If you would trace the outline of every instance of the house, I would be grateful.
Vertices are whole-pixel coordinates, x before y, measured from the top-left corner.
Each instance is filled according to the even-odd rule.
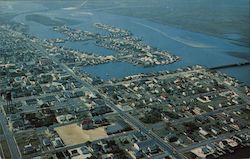
[[[56,155],[55,155],[57,159],[69,159],[70,157],[70,153],[66,150],[67,151],[62,151],[56,152]]]
[[[15,131],[23,129],[25,126],[23,118],[19,115],[17,114],[11,114],[11,115],[7,117],[10,129],[13,131]]]
[[[134,148],[139,151],[141,151],[146,154],[154,154],[159,152],[160,150],[159,146],[157,145],[156,144],[152,139],[148,140],[135,143],[134,144]]]
[[[202,97],[198,97],[197,100],[203,103],[207,103],[211,101],[208,96],[200,96]]]
[[[63,147],[64,145],[62,141],[59,137],[56,137],[52,142],[52,143],[55,149],[56,148]]]
[[[144,157],[145,156],[143,152],[141,151],[135,150],[133,153],[135,159],[139,159]]]
[[[93,155],[91,153],[87,151],[85,152],[83,151],[86,151],[81,148],[74,148],[76,149],[69,150],[69,155],[70,157],[68,158],[75,159],[86,159],[91,157]],[[85,148],[87,148],[86,146]]]
[[[81,128],[85,130],[92,129],[94,128],[94,124],[92,119],[86,119],[82,121],[80,125]]]
[[[10,115],[6,118],[10,121],[14,121],[22,119],[20,118],[22,117],[18,114],[12,114]]]
[[[53,64],[53,60],[48,58],[44,58],[44,57],[40,59],[39,60],[39,64],[43,66],[45,66]]]
[[[208,135],[209,133],[200,127],[199,133],[203,136],[204,136],[204,137]]]
[[[101,146],[102,146],[103,152],[108,153],[112,152],[113,150],[112,146],[113,147],[116,147],[116,145],[112,145],[108,144],[109,143],[105,140],[101,140],[101,141],[97,143]]]
[[[35,152],[37,150],[30,144],[26,145],[25,145],[23,150],[24,154],[30,154]]]
[[[214,149],[212,147],[208,146],[201,146],[203,147],[199,147],[192,150],[190,151],[200,158],[205,158],[209,155],[210,155],[214,153]]]
[[[95,154],[99,152],[103,151],[103,150],[102,146],[97,143],[93,143],[91,146],[91,147],[93,150],[93,154]]]
[[[91,112],[92,116],[96,116],[101,115],[112,112],[111,108],[110,108],[106,106],[100,106],[98,107],[97,107],[91,110]]]
[[[105,128],[108,135],[113,134],[119,133],[123,131],[123,128],[120,124],[116,123],[113,125],[111,125]]]
[[[91,92],[85,92],[85,96],[89,98],[89,99],[93,99],[97,98],[95,94]]]
[[[9,126],[12,131],[16,131],[24,129],[24,125],[25,127],[24,122],[23,120],[17,120],[15,121],[11,121],[9,122]]]
[[[110,154],[103,154],[101,158],[104,159],[114,159],[114,154],[112,153],[108,153]]]
[[[80,154],[77,149],[74,149],[69,151],[70,155],[72,158],[80,155]]]
[[[209,130],[215,135],[217,135],[221,133],[221,131],[217,128],[213,127]]]
[[[133,134],[133,138],[134,137],[136,141],[143,141],[147,139],[147,137],[140,132],[136,132]]]
[[[202,111],[201,108],[197,107],[194,107],[192,110],[192,112],[196,115],[201,115]]]
[[[107,125],[108,123],[107,119],[102,116],[94,116],[93,120],[95,124],[103,125]]]
[[[228,138],[229,139],[225,139],[225,140],[229,146],[233,148],[233,147],[237,147],[238,145],[237,141],[236,141],[232,139]]]
[[[108,135],[113,134],[120,133],[124,131],[130,130],[131,129],[129,125],[125,122],[124,121],[120,121],[116,123],[105,128]]]
[[[57,122],[60,123],[66,123],[73,120],[74,118],[75,120],[75,116],[74,116],[70,114],[65,114],[67,115],[60,115],[56,117]]]
[[[80,148],[80,149],[82,153],[83,157],[84,158],[88,158],[92,156],[91,151],[92,151],[89,147],[85,146],[83,147]]]
[[[50,146],[51,144],[50,140],[48,138],[44,138],[42,141],[43,145],[46,146]]]

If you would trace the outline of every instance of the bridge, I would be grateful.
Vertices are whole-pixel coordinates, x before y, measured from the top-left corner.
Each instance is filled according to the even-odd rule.
[[[222,69],[236,67],[240,67],[250,65],[250,61],[247,61],[247,62],[232,64],[227,64],[213,67],[212,67],[208,69],[215,70]]]

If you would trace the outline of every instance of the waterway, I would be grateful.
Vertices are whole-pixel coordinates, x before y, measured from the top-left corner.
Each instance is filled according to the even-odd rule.
[[[199,33],[184,30],[179,28],[175,28],[170,26],[157,23],[143,19],[131,17],[105,13],[101,11],[97,11],[71,10],[56,9],[46,12],[36,12],[24,14],[15,17],[13,21],[19,22],[28,25],[30,34],[43,38],[59,38],[64,36],[56,32],[52,31],[50,26],[45,26],[45,25],[30,21],[26,21],[25,16],[31,14],[38,14],[47,16],[53,19],[60,18],[65,18],[81,22],[77,24],[68,22],[67,25],[74,28],[90,31],[94,31],[104,35],[105,32],[93,26],[94,23],[99,22],[130,30],[134,35],[143,39],[145,43],[150,45],[170,52],[181,57],[181,60],[173,64],[146,68],[139,66],[135,66],[131,64],[122,62],[118,62],[86,67],[82,68],[82,70],[106,80],[114,78],[121,78],[126,76],[140,73],[161,71],[162,70],[174,70],[181,67],[190,66],[198,64],[208,67],[212,67],[227,64],[245,62],[246,60],[242,58],[231,56],[228,52],[249,52],[250,48],[234,44],[227,39],[215,37]],[[85,42],[68,42],[59,45],[88,52],[93,52],[100,55],[110,55],[119,54],[119,53],[103,48],[96,46],[93,41],[89,41]],[[225,73],[236,78],[241,81],[250,86],[250,66],[243,67],[225,69],[219,70]],[[227,37],[240,38],[240,35],[236,34],[226,35]]]
[[[118,53],[111,50],[107,49],[103,47],[98,47],[95,43],[94,41],[79,42],[79,41],[77,42],[67,41],[64,43],[59,43],[58,45],[70,48],[77,50],[93,53],[100,55],[106,55],[104,56],[110,55],[114,55],[118,54]]]

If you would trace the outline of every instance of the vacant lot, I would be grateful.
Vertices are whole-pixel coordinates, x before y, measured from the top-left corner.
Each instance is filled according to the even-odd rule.
[[[106,134],[105,127],[100,127],[95,129],[87,130],[83,130],[76,124],[71,124],[69,125],[64,126],[56,128],[55,129],[55,130],[59,135],[65,144],[66,145],[70,145],[82,143],[88,141],[92,141],[94,140],[103,138],[109,136]]]

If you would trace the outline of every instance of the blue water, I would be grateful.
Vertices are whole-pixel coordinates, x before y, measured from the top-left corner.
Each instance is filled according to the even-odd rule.
[[[241,67],[236,67],[228,69],[224,69],[218,70],[223,72],[227,74],[228,74],[233,77],[234,77],[245,84],[249,86],[250,86],[250,66],[243,66]]]
[[[29,33],[33,35],[44,39],[59,38],[63,38],[64,36],[64,35],[57,32],[55,32],[48,27],[44,26],[44,25],[33,22],[28,22],[29,26],[33,26],[29,28]]]
[[[243,37],[241,35],[237,34],[227,34],[225,35],[224,36],[224,37],[230,39],[235,40],[239,40]]]
[[[86,67],[82,68],[83,73],[85,71],[92,74],[92,75],[101,77],[102,79],[106,80],[114,78],[122,78],[126,76],[132,75],[140,73],[146,73],[155,72],[163,70],[167,70],[165,69],[172,71],[176,70],[176,68],[183,67],[182,62],[178,62],[172,65],[161,65],[153,67],[149,67],[143,68],[145,67],[139,67],[129,63],[125,62],[112,62],[114,63],[109,63],[95,66],[91,67]]]
[[[101,34],[105,34],[105,32],[97,28],[93,27],[93,23],[99,22],[108,24],[127,29],[131,31],[134,35],[143,39],[145,43],[150,45],[170,52],[181,57],[181,61],[168,65],[153,67],[149,68],[145,68],[127,63],[121,62],[112,63],[86,67],[82,68],[82,70],[106,80],[113,78],[121,78],[130,75],[146,72],[152,72],[164,70],[174,70],[181,67],[190,66],[198,64],[210,67],[235,63],[245,62],[246,60],[229,55],[228,52],[249,52],[250,48],[232,44],[229,40],[224,39],[179,29],[164,25],[141,19],[124,16],[120,16],[96,11],[97,12],[86,13],[82,11],[74,11],[55,10],[45,13],[38,13],[41,14],[50,15],[50,17],[61,17],[81,21],[83,23],[76,25],[71,25],[73,28],[97,32]],[[24,15],[15,17],[15,21],[21,22],[30,26],[30,33],[41,38],[51,38],[62,37],[64,36],[51,30],[46,26],[33,22],[27,22]],[[63,46],[89,52],[95,52],[100,55],[112,55],[117,54],[116,52],[95,46],[94,42],[66,42]],[[250,86],[249,75],[249,65],[245,69],[232,69],[220,70],[230,75],[236,77],[241,81],[243,81]],[[240,37],[236,34],[226,35],[225,36],[236,39]]]
[[[111,55],[115,55],[120,53],[118,53],[113,51],[105,48],[96,46],[95,42],[94,41],[80,42],[82,41],[74,42],[68,41],[64,43],[60,43],[57,45],[59,45],[70,48],[77,50],[93,53],[95,53],[99,55],[106,55],[104,56]]]

